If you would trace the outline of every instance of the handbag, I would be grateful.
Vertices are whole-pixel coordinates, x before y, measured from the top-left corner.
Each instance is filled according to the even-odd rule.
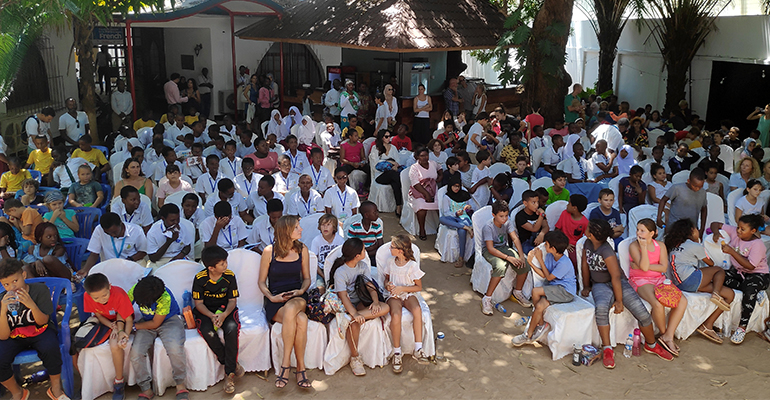
[[[349,325],[351,320],[348,316],[344,306],[341,301],[338,295],[334,292],[333,287],[328,287],[326,292],[320,297],[323,304],[323,310],[325,314],[333,315],[337,322],[337,333],[341,339],[345,340],[345,334]]]
[[[306,313],[309,319],[324,324],[328,324],[335,317],[335,313],[328,313],[324,311],[324,303],[321,299],[321,294],[319,288],[313,288],[308,291],[308,295]]]
[[[378,171],[383,172],[391,170],[393,166],[390,162],[386,160],[381,160],[383,161],[379,161],[375,166],[375,169]]]
[[[372,288],[376,291],[377,295],[378,301],[385,304],[385,299],[379,286],[377,282],[366,276],[361,274],[356,277],[355,287],[355,291],[360,301],[364,306],[368,307],[373,303],[373,299],[369,293],[369,289]]]
[[[435,179],[425,179],[419,182],[419,184],[422,185],[425,190],[435,199],[437,189],[437,185]],[[420,191],[416,190],[411,186],[409,190],[411,196],[416,199],[425,199],[424,195]]]
[[[659,284],[654,287],[654,293],[656,298],[662,305],[666,307],[673,308],[677,307],[682,296],[681,290],[675,286],[671,284],[670,280],[667,279],[662,283]]]

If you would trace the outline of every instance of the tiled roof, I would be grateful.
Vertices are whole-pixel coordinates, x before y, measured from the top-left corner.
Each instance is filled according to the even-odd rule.
[[[425,51],[439,51],[486,48],[494,47],[504,29],[505,16],[486,0],[307,0],[286,9],[282,18],[267,17],[237,32],[236,36],[247,39],[290,42],[308,44],[323,44],[343,47],[396,52]]]

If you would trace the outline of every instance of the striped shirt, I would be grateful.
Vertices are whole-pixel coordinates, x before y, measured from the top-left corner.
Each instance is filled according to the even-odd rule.
[[[376,244],[378,239],[383,239],[383,226],[382,222],[379,218],[378,220],[372,221],[369,230],[365,229],[361,221],[351,224],[348,230],[348,238],[360,238],[364,243],[366,248]]]

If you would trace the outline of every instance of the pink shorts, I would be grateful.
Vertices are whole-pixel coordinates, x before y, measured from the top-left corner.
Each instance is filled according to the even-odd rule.
[[[652,274],[648,275],[644,275],[645,273],[641,271],[641,275],[633,274],[635,270],[631,270],[629,274],[630,275],[628,279],[629,283],[635,291],[638,291],[638,287],[648,284],[655,286],[659,284],[664,282],[665,278],[664,274],[657,273],[653,276]]]

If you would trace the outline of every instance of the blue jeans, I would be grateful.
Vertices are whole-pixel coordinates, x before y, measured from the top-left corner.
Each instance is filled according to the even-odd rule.
[[[610,309],[615,301],[615,298],[611,281],[606,283],[593,283],[591,291],[595,305],[595,317],[597,326],[609,326],[609,315]],[[621,279],[623,302],[624,307],[629,310],[638,321],[640,326],[647,326],[652,323],[651,316],[644,305],[641,299],[628,282],[627,279]]]
[[[537,236],[540,232],[533,232],[529,239],[526,241],[521,243],[524,255],[527,256],[529,252],[535,248],[534,241]]]
[[[467,231],[463,228],[466,226],[472,226],[471,221],[458,217],[443,216],[439,218],[439,222],[451,228],[456,229],[459,239],[459,250],[460,258],[464,260]]]
[[[151,330],[143,329],[137,330],[130,352],[130,360],[136,374],[136,381],[143,392],[151,388],[152,379],[147,358],[150,348],[154,345],[156,337],[160,338],[169,358],[173,373],[173,378],[176,385],[184,384],[186,376],[186,357],[184,348],[185,338],[185,327],[179,315],[174,315],[163,322],[158,328]]]

